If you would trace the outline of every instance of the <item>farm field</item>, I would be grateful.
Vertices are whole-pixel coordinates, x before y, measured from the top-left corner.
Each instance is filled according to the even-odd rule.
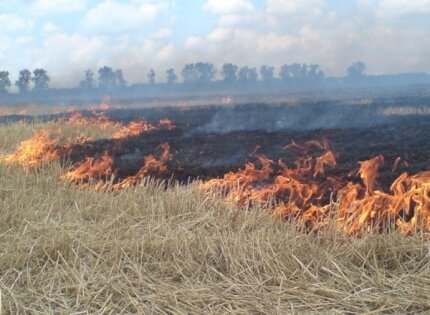
[[[0,247],[0,268],[1,312],[5,314],[91,314],[168,313],[175,314],[228,313],[289,313],[294,314],[347,313],[425,313],[430,311],[430,249],[428,241],[430,228],[429,195],[430,145],[424,136],[430,132],[430,123],[426,115],[379,116],[365,121],[349,108],[342,112],[335,107],[317,117],[339,117],[334,123],[322,119],[307,128],[298,127],[312,118],[303,110],[256,106],[245,112],[240,108],[227,111],[197,108],[185,113],[178,111],[143,112],[124,110],[73,114],[59,119],[7,122],[0,125]],[[345,205],[335,197],[345,191],[345,187],[356,193],[351,204],[359,215],[344,210]],[[367,176],[359,161],[374,161]],[[296,186],[279,187],[282,178],[293,179]],[[298,190],[308,192],[298,198],[292,197]],[[290,121],[291,114],[300,118]]]

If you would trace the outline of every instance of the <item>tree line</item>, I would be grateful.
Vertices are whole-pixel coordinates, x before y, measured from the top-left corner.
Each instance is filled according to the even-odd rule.
[[[207,84],[215,81],[218,72],[221,77],[221,81],[229,85],[237,83],[254,83],[259,81],[267,83],[270,83],[276,80],[290,82],[294,81],[306,83],[309,82],[317,82],[326,76],[318,64],[304,64],[294,63],[289,65],[284,63],[278,70],[278,77],[275,77],[275,67],[267,65],[263,65],[259,68],[246,66],[240,67],[232,63],[225,63],[219,71],[213,64],[206,62],[198,62],[185,65],[181,72],[182,80],[182,84]],[[85,70],[84,77],[79,84],[79,88],[84,90],[99,89],[122,89],[128,86],[121,69],[114,69],[105,65],[98,70],[98,76],[96,81],[95,73],[91,69]],[[14,83],[20,94],[32,92],[42,92],[49,89],[49,84],[51,80],[46,70],[40,68],[33,71],[26,69],[20,70],[18,79]],[[363,77],[366,66],[363,62],[357,61],[347,68],[347,77],[353,79]],[[0,95],[9,93],[9,90],[12,86],[8,71],[0,71]],[[162,84],[178,84],[178,76],[173,68],[169,68],[166,72],[166,81]],[[155,70],[150,69],[147,74],[147,84],[152,85],[157,83]]]

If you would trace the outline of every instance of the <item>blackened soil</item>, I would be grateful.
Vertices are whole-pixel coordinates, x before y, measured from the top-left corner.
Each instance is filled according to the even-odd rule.
[[[134,174],[144,165],[144,157],[151,154],[157,157],[161,154],[160,144],[169,143],[172,155],[168,163],[169,172],[163,175],[153,174],[164,178],[172,177],[181,181],[198,178],[205,179],[223,176],[226,172],[240,169],[248,162],[255,162],[258,166],[257,155],[264,155],[275,161],[281,159],[293,168],[299,153],[284,147],[294,141],[299,144],[311,140],[327,139],[330,145],[330,149],[336,153],[338,165],[335,169],[327,168],[327,175],[347,176],[352,171],[358,169],[358,161],[363,161],[382,154],[385,158],[378,184],[386,190],[394,179],[404,171],[411,174],[430,169],[430,115],[415,116],[403,114],[417,110],[425,113],[428,108],[428,99],[407,97],[395,99],[382,99],[363,104],[348,103],[337,101],[322,101],[304,104],[276,105],[252,104],[233,106],[169,107],[148,109],[112,110],[104,113],[113,120],[126,123],[134,120],[143,119],[154,123],[163,118],[170,118],[177,127],[171,130],[157,130],[135,137],[118,140],[100,140],[74,146],[65,156],[65,160],[70,160],[75,163],[82,161],[87,157],[100,158],[106,151],[114,157],[114,167],[118,180]],[[22,120],[45,120],[66,119],[70,114],[69,113],[36,117],[28,116],[8,116],[0,117],[0,124]],[[400,115],[387,115],[386,110],[391,111],[398,106]],[[400,156],[401,161],[396,170],[392,172],[394,162]],[[315,156],[321,155],[322,150],[314,150],[309,153]],[[83,112],[84,117],[94,115],[89,112]],[[359,180],[355,175],[350,180]],[[405,107],[409,109],[402,113]]]
[[[198,178],[205,179],[223,176],[226,172],[242,168],[246,162],[255,162],[258,166],[257,155],[264,155],[275,161],[281,159],[287,164],[292,166],[300,153],[284,147],[294,141],[299,144],[311,140],[327,139],[332,150],[336,153],[338,165],[335,169],[327,168],[327,175],[340,175],[345,176],[353,170],[358,168],[358,161],[363,161],[383,154],[385,161],[381,169],[379,185],[386,190],[398,175],[405,171],[411,174],[430,169],[430,118],[425,116],[407,116],[394,121],[369,127],[341,128],[295,131],[291,130],[265,131],[266,130],[238,131],[223,133],[206,133],[196,132],[196,123],[183,123],[171,130],[156,130],[137,137],[132,137],[120,140],[101,140],[78,145],[73,148],[69,157],[74,162],[82,161],[86,156],[100,157],[107,150],[114,158],[114,166],[118,178],[123,178],[136,173],[143,165],[144,156],[151,154],[157,157],[161,154],[160,144],[169,143],[172,155],[168,163],[169,173],[161,176],[165,178],[172,177],[181,181]],[[402,160],[396,170],[392,172],[394,162],[399,156]],[[309,153],[316,156],[321,154],[322,150],[315,150]],[[359,180],[353,176],[350,180]]]

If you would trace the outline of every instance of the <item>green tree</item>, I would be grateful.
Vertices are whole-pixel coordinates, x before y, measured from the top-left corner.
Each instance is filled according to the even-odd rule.
[[[0,71],[0,95],[3,95],[8,93],[8,90],[11,85],[11,82],[9,78],[9,72],[7,71]]]
[[[42,91],[48,89],[49,86],[48,86],[50,79],[48,75],[46,70],[42,69],[35,69],[33,72],[33,76],[32,80],[34,83],[34,90],[37,91]]]
[[[32,81],[31,73],[28,69],[24,69],[19,72],[19,77],[15,84],[18,88],[19,89],[19,93],[25,93],[29,91],[30,85],[31,79]]]

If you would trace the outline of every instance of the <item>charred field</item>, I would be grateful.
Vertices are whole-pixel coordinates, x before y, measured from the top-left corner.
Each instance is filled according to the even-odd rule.
[[[198,116],[188,116],[184,122],[173,113],[163,113],[158,117],[170,117],[176,128],[150,131],[144,134],[123,139],[102,139],[75,145],[69,154],[72,163],[79,163],[87,157],[100,157],[105,151],[112,152],[113,164],[119,178],[125,178],[134,174],[142,167],[143,156],[159,153],[159,144],[169,143],[172,155],[167,164],[169,172],[165,174],[152,174],[168,178],[172,177],[182,182],[197,179],[209,179],[222,176],[229,171],[239,170],[248,162],[258,162],[257,156],[264,155],[274,161],[282,159],[292,166],[299,151],[285,149],[293,141],[298,144],[314,140],[327,140],[329,146],[338,157],[336,168],[326,170],[330,174],[347,173],[357,167],[357,162],[366,160],[379,155],[383,155],[387,163],[381,168],[381,184],[385,187],[404,171],[415,173],[430,169],[430,145],[426,139],[430,132],[430,120],[426,117],[417,116],[411,117],[399,117],[394,120],[363,127],[318,129],[314,130],[266,130],[265,126],[253,125],[251,130],[224,131],[224,130],[205,132],[202,127],[208,123]],[[403,162],[391,173],[395,161],[399,156]],[[138,117],[145,118],[144,114],[131,113],[129,117]],[[112,120],[116,120],[116,113],[111,113]],[[266,127],[274,122],[268,121]],[[314,153],[318,153],[317,147]]]
[[[280,105],[252,104],[229,106],[174,107],[137,109],[109,109],[40,116],[5,116],[0,118],[1,149],[0,226],[0,244],[4,250],[0,260],[0,312],[46,314],[53,310],[57,313],[196,313],[289,313],[293,314],[324,313],[425,313],[429,311],[430,277],[429,241],[430,223],[430,121],[425,100],[400,99],[393,102],[379,101],[363,104],[332,102]]]
[[[285,218],[299,218],[300,224],[311,230],[320,228],[336,217],[340,229],[349,234],[359,234],[365,230],[384,230],[396,228],[405,234],[430,231],[430,200],[429,192],[430,170],[430,146],[426,140],[430,131],[430,122],[424,105],[393,106],[389,103],[347,103],[322,101],[303,104],[278,105],[252,104],[229,106],[173,107],[80,111],[35,117],[30,117],[30,121],[47,122],[67,125],[75,130],[75,134],[66,141],[59,141],[64,136],[60,127],[56,132],[42,129],[34,133],[33,137],[21,143],[16,152],[2,157],[5,164],[19,164],[27,170],[38,168],[47,162],[58,161],[67,172],[59,180],[85,187],[114,191],[128,187],[136,187],[145,179],[150,177],[159,182],[183,185],[199,180],[202,190],[221,190],[224,199],[252,209],[257,204],[266,204],[272,213]],[[86,128],[104,130],[104,136],[89,137],[78,131]],[[11,116],[5,118],[6,123],[24,119],[28,123],[28,117]]]
[[[258,161],[257,156],[264,155],[274,161],[282,158],[288,165],[293,165],[299,151],[285,148],[292,143],[302,144],[313,140],[325,142],[337,156],[337,165],[335,169],[327,169],[328,174],[347,173],[357,167],[357,162],[366,160],[379,155],[383,155],[386,161],[381,168],[381,185],[386,189],[389,182],[404,171],[415,173],[430,169],[430,146],[426,140],[430,130],[430,121],[427,115],[410,114],[410,109],[421,109],[427,107],[422,105],[400,105],[398,110],[391,104],[344,105],[321,102],[321,103],[293,106],[250,104],[231,107],[221,106],[207,106],[188,108],[120,109],[103,111],[103,118],[113,122],[126,124],[142,120],[155,124],[161,119],[168,118],[174,123],[174,128],[155,128],[139,134],[126,136],[120,139],[104,138],[91,140],[75,145],[64,155],[74,163],[78,163],[89,157],[97,158],[107,151],[112,155],[114,167],[120,179],[135,174],[142,166],[144,156],[159,152],[159,144],[168,143],[172,154],[167,163],[169,171],[167,174],[152,174],[167,178],[172,177],[183,182],[196,179],[209,179],[223,176],[226,172],[236,170],[242,167],[248,162]],[[33,117],[16,115],[1,117],[0,122],[11,123],[18,121],[54,121],[71,117],[69,113]],[[82,117],[96,120],[99,114],[90,111],[82,111]],[[396,159],[400,160],[392,172]]]

